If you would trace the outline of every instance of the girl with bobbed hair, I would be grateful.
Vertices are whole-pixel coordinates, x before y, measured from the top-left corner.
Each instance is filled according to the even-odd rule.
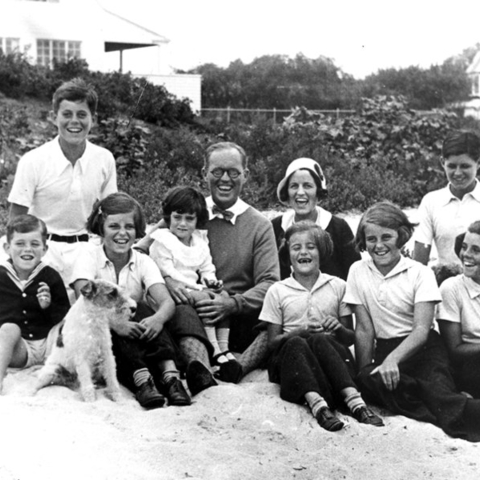
[[[319,268],[332,252],[332,242],[329,234],[311,221],[301,221],[288,227],[280,252],[282,256],[289,255],[293,271],[293,275],[272,285],[267,292],[263,308],[259,317],[267,325],[270,354],[268,362],[269,379],[273,382],[280,384],[280,395],[284,400],[301,404],[307,402],[313,415],[321,427],[330,431],[340,430],[344,424],[331,410],[342,404],[347,406],[352,416],[362,423],[382,427],[383,421],[366,406],[353,380],[354,371],[353,358],[348,348],[353,342],[353,323],[350,309],[343,301],[345,282],[340,278],[323,273]]]
[[[480,219],[470,225],[467,231],[459,240],[459,247],[458,255],[462,264],[463,274],[449,278],[443,282],[440,288],[442,296],[442,302],[438,308],[436,317],[450,357],[454,368],[454,377],[459,389],[466,392],[475,398],[480,399]]]
[[[429,262],[432,245],[435,244],[438,255],[438,264],[445,265],[456,264],[460,266],[460,262],[454,251],[454,242],[456,236],[466,231],[469,224],[478,219],[478,213],[480,209],[480,186],[476,177],[478,172],[480,157],[480,137],[477,133],[469,131],[451,131],[446,136],[443,143],[441,165],[444,170],[449,183],[446,187],[427,193],[423,198],[418,209],[419,219],[419,225],[415,233],[415,244],[413,258],[425,265]]]
[[[332,214],[317,204],[327,196],[327,186],[324,174],[319,164],[311,158],[298,158],[290,163],[283,178],[279,183],[277,189],[277,196],[280,202],[290,208],[286,212],[272,220],[277,246],[280,247],[286,231],[291,225],[303,220],[310,220],[329,233],[333,243],[333,253],[322,262],[322,272],[339,277],[346,280],[350,266],[361,257],[354,247],[352,230],[344,219]],[[287,278],[291,273],[290,263],[288,258],[280,259],[281,279]]]
[[[146,410],[161,407],[166,403],[165,395],[171,405],[190,405],[191,400],[181,381],[177,365],[181,360],[178,349],[166,328],[166,324],[174,315],[175,305],[168,292],[161,274],[155,262],[149,257],[132,249],[134,242],[145,234],[145,218],[139,203],[126,193],[119,192],[111,194],[95,204],[87,222],[88,231],[101,237],[101,244],[96,246],[87,254],[79,256],[74,266],[71,282],[78,299],[81,289],[88,280],[103,279],[119,285],[137,304],[135,316],[128,322],[111,325],[113,350],[117,365],[117,375],[122,383],[134,392],[137,400]]]
[[[402,256],[401,249],[411,236],[415,226],[398,207],[388,202],[380,202],[369,208],[362,216],[356,238],[358,248],[368,252],[369,257],[352,265],[347,282],[347,289],[344,301],[352,307],[356,319],[355,336],[355,349],[357,365],[359,370],[356,380],[366,400],[387,408],[394,413],[437,425],[449,435],[476,441],[480,441],[480,400],[468,399],[457,390],[452,376],[447,352],[440,336],[434,329],[433,323],[436,304],[442,300],[433,271],[425,265]]]

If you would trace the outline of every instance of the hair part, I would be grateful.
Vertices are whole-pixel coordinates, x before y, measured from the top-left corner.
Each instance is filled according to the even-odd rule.
[[[35,231],[39,231],[41,235],[44,245],[46,245],[48,234],[47,228],[45,223],[40,219],[33,215],[27,214],[23,214],[15,217],[11,219],[8,223],[6,227],[6,233],[7,243],[10,243],[13,237],[15,232],[20,233],[29,233]]]
[[[136,234],[136,239],[141,238],[145,235],[146,225],[145,217],[142,209],[140,205],[136,200],[126,193],[122,192],[109,194],[106,198],[96,202],[90,215],[87,221],[87,230],[92,233],[104,237],[104,224],[108,216],[112,215],[134,213],[134,222]]]
[[[88,84],[81,78],[75,78],[62,84],[53,94],[52,107],[54,112],[57,113],[61,103],[64,100],[75,102],[86,102],[92,116],[96,115],[98,103],[98,96],[92,85]]]
[[[472,131],[456,130],[458,131],[450,131],[446,136],[442,148],[442,153],[443,161],[452,156],[467,155],[476,162],[480,162],[480,136]]]
[[[284,239],[283,239],[279,249],[279,256],[281,264],[287,264],[290,259],[289,250],[291,237],[295,234],[303,232],[308,232],[312,234],[314,241],[319,252],[320,263],[326,259],[330,258],[332,256],[334,247],[329,233],[324,230],[314,222],[307,220],[292,224],[286,231]]]
[[[208,147],[205,153],[204,162],[204,167],[206,171],[209,166],[209,161],[211,156],[214,152],[233,149],[239,153],[241,157],[242,167],[247,170],[248,164],[248,159],[245,150],[237,144],[233,142],[218,142]]]
[[[208,211],[205,199],[201,192],[192,187],[184,187],[181,186],[171,189],[168,193],[162,204],[163,214],[167,226],[170,226],[170,219],[173,212],[192,214],[196,214],[197,218],[197,224],[196,228],[200,229],[205,228],[209,217]]]
[[[412,236],[415,228],[418,224],[410,222],[406,214],[396,205],[388,201],[383,201],[375,204],[368,209],[361,218],[355,238],[356,248],[361,252],[366,250],[365,230],[368,223],[373,224],[384,228],[388,228],[396,231],[398,235],[397,244],[397,248],[402,248]]]

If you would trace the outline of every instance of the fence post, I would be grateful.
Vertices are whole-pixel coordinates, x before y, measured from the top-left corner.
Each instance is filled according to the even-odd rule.
[[[231,123],[230,122],[230,114],[231,114],[230,110],[230,106],[227,106],[227,124]]]
[[[276,125],[276,109],[274,106],[273,111],[273,124]]]
[[[336,114],[337,120],[338,120],[340,116],[340,111],[338,107],[336,110]]]

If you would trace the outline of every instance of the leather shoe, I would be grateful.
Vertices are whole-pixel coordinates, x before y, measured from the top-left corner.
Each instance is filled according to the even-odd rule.
[[[184,387],[180,379],[175,377],[171,377],[165,385],[166,390],[166,394],[170,405],[179,406],[186,406],[191,405],[191,399]]]
[[[384,426],[384,423],[381,418],[374,413],[369,407],[365,406],[361,406],[356,409],[352,412],[353,417],[359,422],[365,424],[377,426]]]
[[[151,378],[143,383],[137,390],[135,396],[137,400],[143,408],[147,409],[151,409],[163,407],[166,400],[164,396],[160,394],[154,384]]]
[[[328,407],[323,407],[317,412],[316,417],[317,421],[321,427],[329,431],[337,431],[343,429],[344,423],[337,418]]]
[[[221,363],[218,371],[215,376],[220,380],[224,382],[227,382],[236,384],[240,381],[243,376],[243,372],[241,364],[236,360],[230,360],[227,362]]]
[[[188,387],[192,396],[196,395],[202,391],[210,387],[218,385],[210,371],[199,361],[195,360],[188,364],[186,372],[186,379]]]

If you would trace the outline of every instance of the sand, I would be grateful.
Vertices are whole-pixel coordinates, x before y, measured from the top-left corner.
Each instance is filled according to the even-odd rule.
[[[123,402],[115,403],[108,399],[101,388],[97,393],[97,401],[90,403],[83,402],[78,392],[64,387],[47,387],[34,396],[28,393],[35,381],[37,371],[30,369],[9,373],[4,382],[4,395],[0,397],[0,480],[43,480],[202,479],[206,480],[293,479],[471,479],[478,478],[480,470],[480,445],[449,437],[437,427],[375,410],[384,415],[386,426],[380,428],[358,424],[352,417],[338,413],[347,425],[342,431],[331,433],[321,429],[305,407],[285,402],[280,399],[278,386],[268,382],[266,371],[258,370],[251,373],[239,385],[223,384],[200,393],[189,407],[167,407],[150,411],[143,410],[127,390],[122,390]]]

